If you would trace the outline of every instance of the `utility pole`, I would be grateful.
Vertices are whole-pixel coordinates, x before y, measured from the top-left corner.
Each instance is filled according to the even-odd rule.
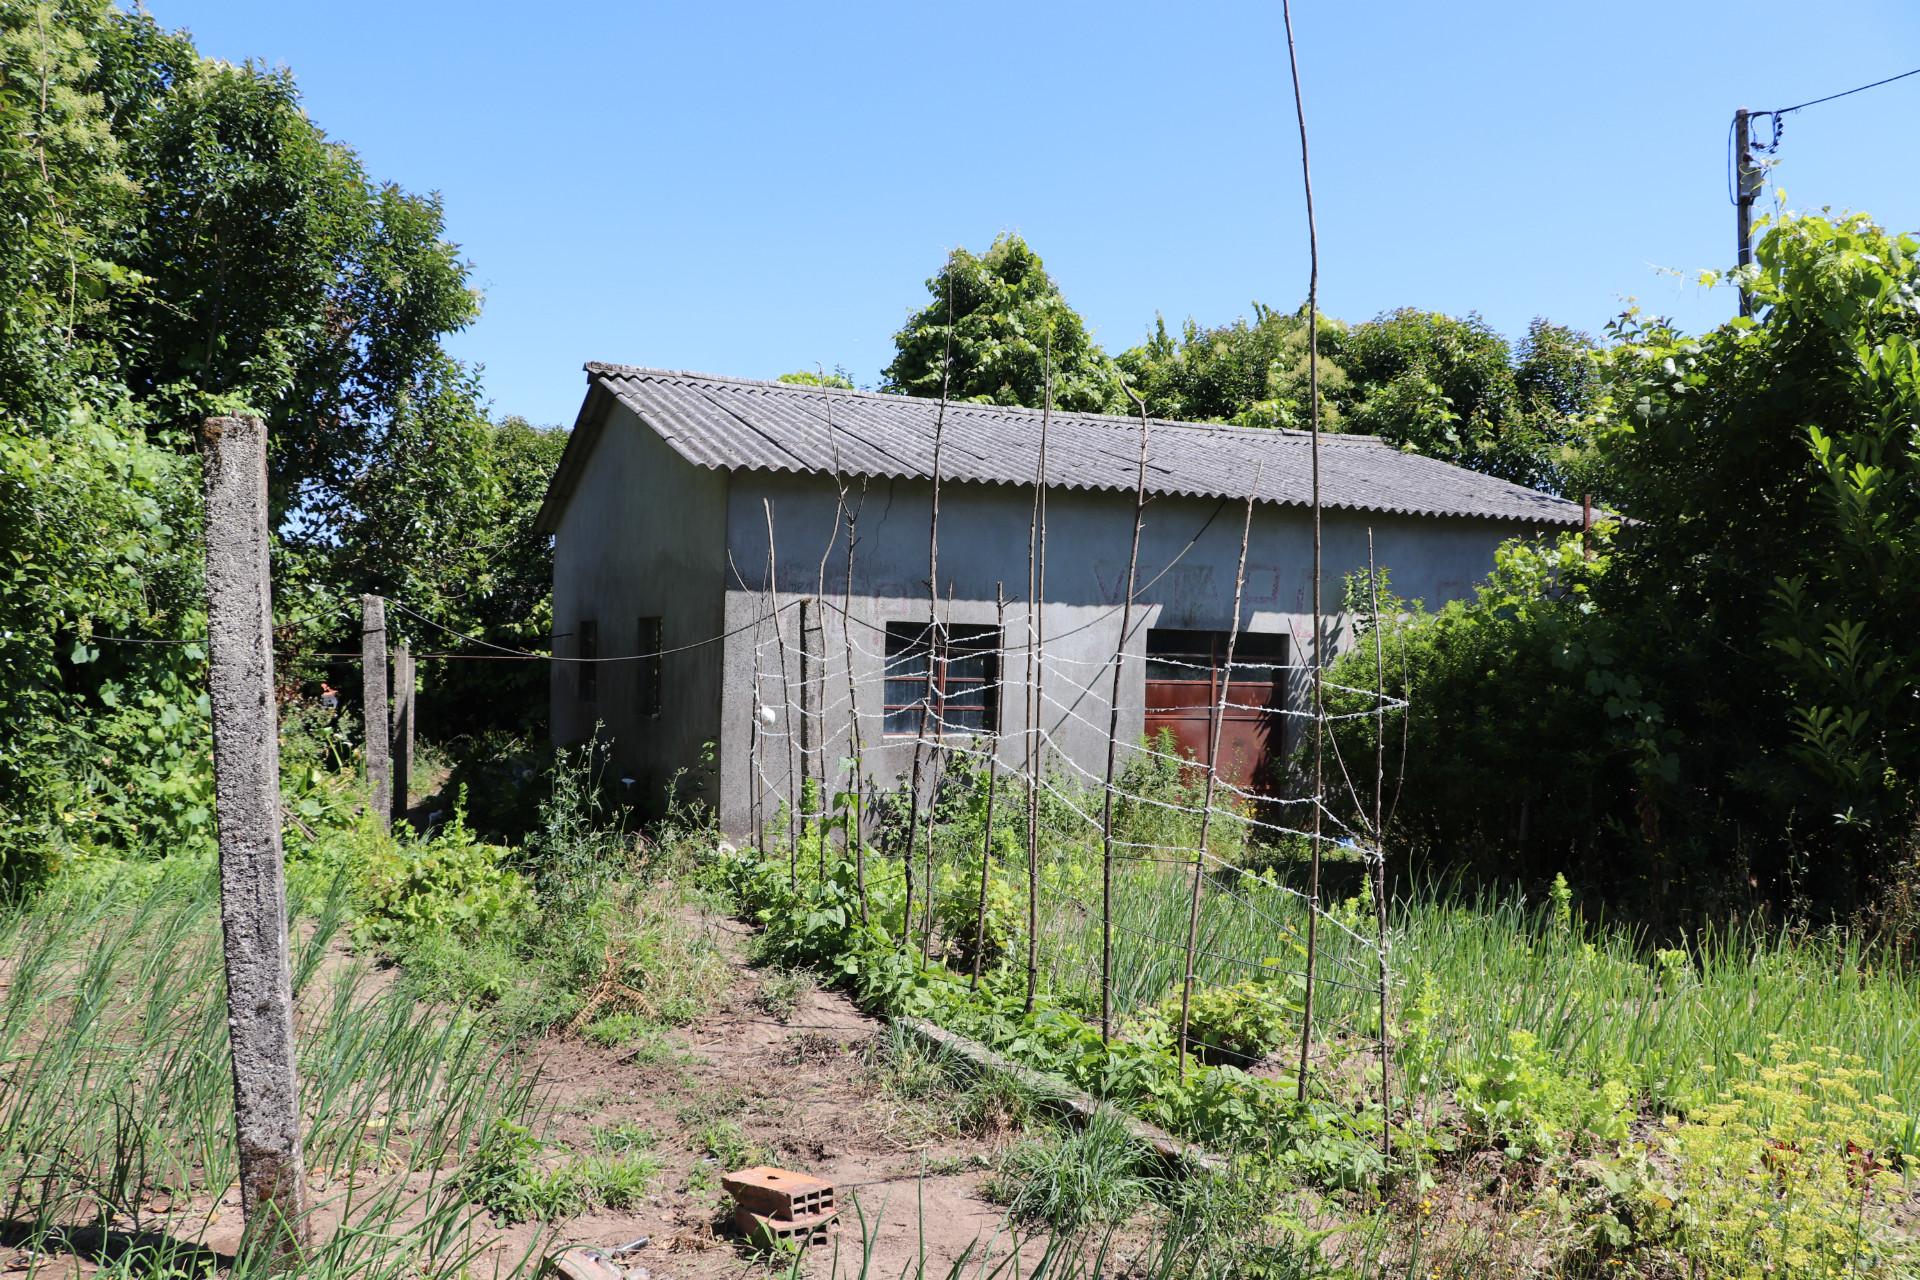
[[[273,682],[265,427],[258,417],[212,417],[203,422],[201,436],[206,512],[205,557],[209,642],[209,690],[212,724],[221,915],[245,1248],[263,1250],[272,1271],[294,1271],[310,1233],[300,1132],[280,804],[276,701]]]
[[[370,805],[383,829],[389,827],[391,788],[386,627],[384,599],[377,595],[362,595],[362,650],[364,755]]]
[[[1752,208],[1760,190],[1761,172],[1753,157],[1750,130],[1750,111],[1742,106],[1734,113],[1733,128],[1736,174],[1735,202],[1737,237],[1737,265],[1742,268],[1750,266],[1753,260],[1751,237]],[[1751,295],[1743,275],[1739,287],[1739,314],[1744,317],[1752,315]]]

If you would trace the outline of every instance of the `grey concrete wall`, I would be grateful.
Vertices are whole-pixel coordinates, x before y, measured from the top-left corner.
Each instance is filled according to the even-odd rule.
[[[639,652],[639,618],[660,616],[664,648],[707,642],[661,659],[662,707],[657,718],[639,715],[640,662],[600,662],[595,700],[586,702],[578,694],[579,663],[551,663],[551,727],[556,744],[586,741],[598,720],[613,743],[614,763],[635,782],[627,790],[634,805],[657,814],[674,771],[698,765],[704,743],[718,740],[721,695],[723,608],[728,477],[688,463],[615,403],[557,528],[554,571],[554,653],[579,657],[577,626],[583,618],[597,621],[599,654],[607,658]],[[718,799],[713,779],[694,772],[685,781],[710,804]]]
[[[929,483],[874,481],[852,495],[859,509],[851,619],[838,615],[846,574],[844,530],[835,531],[836,490],[827,478],[765,473],[736,474],[728,494],[726,628],[744,630],[727,644],[721,735],[725,747],[720,816],[730,831],[747,829],[751,785],[747,751],[756,652],[760,656],[762,698],[780,718],[763,726],[763,770],[772,805],[788,792],[784,703],[798,703],[796,602],[816,590],[823,552],[828,552],[822,695],[806,705],[824,708],[824,754],[829,778],[850,747],[846,662],[852,660],[869,772],[885,784],[911,768],[912,740],[881,735],[881,660],[886,622],[928,619]],[[1107,662],[1118,644],[1133,514],[1131,495],[1049,491],[1043,726],[1069,762],[1097,778],[1103,770],[1112,675]],[[1137,593],[1120,698],[1123,743],[1142,735],[1145,633],[1152,627],[1228,628],[1244,503],[1161,497],[1146,506]],[[1377,562],[1391,571],[1394,591],[1435,605],[1468,595],[1490,569],[1498,542],[1527,530],[1511,524],[1328,511],[1323,514],[1323,602],[1329,615],[1339,610],[1342,574],[1365,566],[1367,527],[1373,527]],[[942,605],[951,593],[951,623],[992,624],[997,583],[1007,590],[1009,643],[1024,644],[1031,492],[1010,487],[949,484],[942,489],[940,576]],[[1264,507],[1255,512],[1240,628],[1289,635],[1293,662],[1310,653],[1312,553],[1310,514],[1301,509]],[[771,504],[789,670],[784,697],[772,628],[754,622],[768,611],[765,501]],[[1010,653],[1002,674],[1000,724],[1016,732],[1025,725],[1025,659]],[[1016,737],[1002,741],[1000,759],[1011,766],[1023,759],[1024,743]],[[1296,681],[1295,706],[1308,705]]]

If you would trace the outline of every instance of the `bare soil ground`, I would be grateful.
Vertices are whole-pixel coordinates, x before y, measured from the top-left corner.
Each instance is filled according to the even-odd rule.
[[[905,1101],[888,1091],[872,1063],[881,1027],[841,995],[804,986],[790,1004],[763,999],[771,975],[747,964],[748,926],[717,915],[698,916],[728,959],[733,979],[721,1006],[699,1023],[638,1048],[605,1048],[573,1036],[550,1035],[527,1049],[539,1071],[549,1157],[555,1162],[592,1151],[595,1132],[626,1125],[647,1132],[660,1165],[643,1205],[620,1211],[597,1210],[556,1224],[501,1225],[483,1217],[476,1228],[482,1251],[468,1271],[477,1276],[505,1273],[529,1255],[575,1244],[608,1250],[646,1240],[617,1259],[630,1277],[738,1277],[763,1266],[730,1228],[730,1204],[719,1184],[733,1161],[762,1160],[825,1178],[835,1183],[843,1219],[827,1246],[813,1249],[804,1269],[813,1276],[860,1274],[863,1236],[874,1276],[945,1275],[957,1260],[989,1250],[997,1260],[1016,1247],[1001,1210],[983,1192],[997,1149],[1015,1135],[972,1136],[955,1131],[935,1104]],[[204,1264],[223,1268],[241,1241],[238,1190],[224,1197],[160,1192],[108,1226],[107,1252],[117,1254],[158,1234],[199,1247]],[[89,1276],[101,1269],[89,1256],[104,1247],[100,1226],[75,1224],[71,1250],[31,1252],[0,1233],[0,1278]],[[323,1236],[336,1225],[344,1186],[314,1178],[315,1228]],[[416,1191],[453,1170],[410,1177]],[[391,983],[391,973],[379,973],[364,988],[370,993]],[[1039,1243],[1019,1244],[1027,1261],[1039,1256]],[[327,970],[354,962],[343,954],[328,957]]]
[[[832,1243],[812,1253],[808,1272],[826,1275],[837,1243],[843,1274],[858,1274],[864,1216],[874,1275],[898,1277],[924,1260],[928,1275],[941,1276],[962,1256],[989,1247],[1000,1257],[1012,1247],[1000,1210],[982,1192],[998,1141],[956,1133],[928,1109],[888,1095],[868,1066],[881,1025],[858,1012],[842,994],[807,988],[784,1016],[773,1016],[757,1002],[767,976],[743,959],[750,930],[734,920],[705,916],[734,967],[734,982],[723,1006],[695,1026],[673,1034],[678,1050],[670,1057],[606,1049],[574,1039],[544,1041],[537,1050],[555,1121],[548,1135],[556,1150],[588,1151],[594,1129],[631,1122],[653,1133],[662,1168],[647,1204],[638,1210],[591,1212],[557,1227],[559,1241],[610,1249],[645,1236],[650,1243],[620,1260],[659,1276],[738,1276],[749,1253],[726,1224],[732,1207],[718,1185],[722,1168],[705,1136],[716,1122],[737,1124],[743,1139],[771,1162],[834,1182],[843,1219]],[[504,1258],[518,1257],[530,1228],[502,1231],[493,1251]]]

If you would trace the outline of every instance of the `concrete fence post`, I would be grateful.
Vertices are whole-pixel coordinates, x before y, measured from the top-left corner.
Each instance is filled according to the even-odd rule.
[[[387,644],[384,599],[377,595],[362,595],[362,710],[365,766],[370,804],[384,830],[390,822],[391,771],[389,733]]]
[[[275,1271],[293,1270],[309,1234],[297,1088],[280,805],[277,715],[273,681],[265,428],[258,418],[216,417],[205,420],[200,437],[206,504],[205,561],[209,640],[209,692],[211,705],[221,912],[245,1248],[264,1250]]]
[[[413,762],[414,722],[416,680],[415,665],[409,644],[403,642],[394,650],[391,740],[393,785],[391,818],[396,821],[404,818],[409,808],[411,771]]]

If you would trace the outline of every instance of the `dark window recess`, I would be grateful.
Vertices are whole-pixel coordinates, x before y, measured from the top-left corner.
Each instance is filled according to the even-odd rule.
[[[999,631],[994,626],[949,626],[945,628],[945,662],[936,664],[931,660],[934,646],[931,627],[917,622],[887,623],[883,731],[890,735],[910,735],[942,728],[947,732],[974,733],[992,732],[998,727]],[[929,668],[938,668],[930,681]],[[937,713],[941,724],[932,723]]]
[[[1153,628],[1147,634],[1147,679],[1153,681],[1194,681],[1208,685],[1225,665],[1230,634],[1224,631]],[[1287,657],[1287,636],[1273,633],[1241,632],[1233,642],[1233,683],[1271,683],[1278,688],[1284,686]]]
[[[660,716],[662,708],[662,670],[660,653],[662,649],[662,619],[658,617],[641,617],[638,621],[637,635],[638,697],[637,711],[640,716],[650,718]]]
[[[599,656],[598,647],[597,622],[592,620],[582,620],[577,624],[576,639],[576,657],[582,660],[575,664],[577,669],[577,689],[579,700],[592,701],[597,698],[598,666],[596,661]]]

